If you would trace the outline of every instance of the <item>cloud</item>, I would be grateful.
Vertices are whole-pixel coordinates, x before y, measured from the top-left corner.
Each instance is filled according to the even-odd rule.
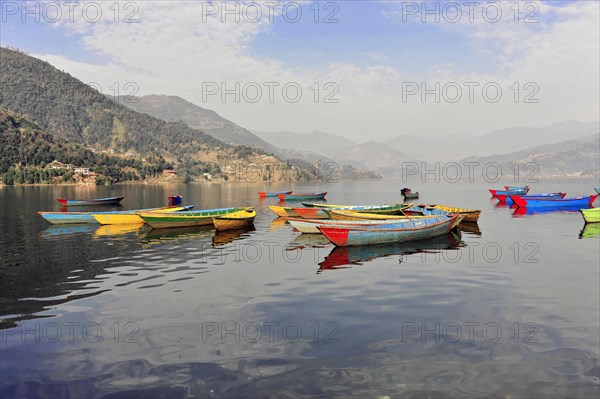
[[[373,37],[373,50],[363,53],[374,65],[362,67],[346,62],[331,63],[322,69],[287,64],[277,59],[257,56],[253,51],[254,42],[267,39],[275,26],[267,19],[268,4],[261,3],[262,18],[252,23],[252,10],[238,10],[224,19],[222,14],[208,14],[201,2],[137,2],[135,16],[140,23],[115,23],[111,9],[104,10],[102,21],[93,24],[81,19],[73,23],[55,24],[69,35],[64,40],[77,36],[86,51],[102,55],[110,61],[104,65],[76,62],[60,54],[38,54],[42,58],[86,82],[98,82],[105,92],[116,83],[136,82],[142,94],[163,94],[178,95],[201,106],[212,109],[246,127],[258,130],[310,131],[316,129],[346,135],[359,141],[366,137],[370,139],[402,133],[452,134],[459,133],[482,133],[499,128],[518,125],[539,126],[566,119],[597,120],[600,104],[598,75],[600,54],[598,34],[599,4],[595,2],[580,2],[561,6],[536,1],[538,23],[528,24],[513,21],[511,17],[494,24],[481,19],[474,22],[421,24],[416,28],[432,30],[441,37],[448,31],[457,32],[472,44],[472,59],[493,60],[494,68],[481,74],[455,65],[421,65],[427,79],[409,75],[399,67],[383,66],[389,56],[377,51],[377,37]],[[481,90],[484,84],[497,84],[503,91],[499,102],[486,101]],[[447,100],[457,84],[463,91],[463,97],[456,104]],[[473,103],[468,100],[468,89],[464,82],[478,82]],[[422,95],[422,88],[432,90],[438,82],[440,101],[436,102],[435,94]],[[272,12],[277,23],[285,23],[280,5]],[[417,94],[406,96],[406,89],[414,83],[420,88]],[[221,97],[221,88],[237,91],[239,103],[233,93]],[[397,19],[400,14],[388,8],[384,17]],[[216,83],[220,93],[206,96],[207,85],[214,89]],[[303,92],[298,102],[290,101],[299,86]],[[255,98],[257,86],[263,92],[258,102],[246,101]],[[523,103],[527,95],[538,103]],[[361,36],[361,27],[357,26],[354,34]],[[503,11],[513,3],[505,3]]]

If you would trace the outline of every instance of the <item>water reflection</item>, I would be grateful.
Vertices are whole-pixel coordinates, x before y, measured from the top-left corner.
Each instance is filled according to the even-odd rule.
[[[600,235],[600,223],[586,223],[580,233],[579,238],[592,238],[599,237]]]
[[[213,228],[212,226],[195,226],[175,228],[153,229],[145,225],[140,231],[140,234],[143,244],[156,244],[167,241],[186,239],[191,239],[212,236]]]
[[[286,247],[287,250],[300,249],[307,247],[311,247],[322,248],[331,245],[330,241],[322,234],[300,234],[294,238],[294,240],[287,244]]]
[[[481,236],[482,234],[479,226],[477,222],[460,222],[459,227],[460,231],[469,233],[474,235]]]
[[[142,229],[143,225],[141,222],[136,224],[125,224],[103,225],[99,226],[94,232],[93,238],[108,237],[115,237],[120,235],[124,235],[137,232]]]
[[[250,232],[256,231],[255,226],[249,226],[244,228],[226,231],[220,231],[216,232],[213,238],[212,242],[214,247],[222,246],[232,242],[236,240],[244,238],[250,236]]]
[[[53,225],[40,232],[40,238],[45,239],[50,239],[73,235],[81,234],[85,234],[94,232],[99,226],[95,224],[81,224],[79,225]]]
[[[579,206],[575,207],[571,207],[549,208],[537,208],[517,207],[513,213],[513,217],[522,217],[530,215],[542,214],[549,213],[578,213],[580,208]]]
[[[279,217],[275,219],[269,224],[269,228],[271,231],[275,231],[280,229],[286,226],[287,222],[287,219],[285,218]]]
[[[400,255],[399,262],[403,262],[403,256],[420,253],[434,253],[443,250],[456,250],[465,245],[461,239],[461,235],[459,231],[454,231],[448,234],[424,240],[410,242],[387,244],[358,246],[342,247],[335,247],[323,262],[319,263],[320,269],[318,271],[339,269],[346,265],[359,265],[377,258],[396,255]]]

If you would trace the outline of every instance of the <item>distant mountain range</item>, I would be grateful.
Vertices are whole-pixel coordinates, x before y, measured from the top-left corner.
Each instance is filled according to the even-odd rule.
[[[173,164],[186,179],[195,176],[208,174],[227,180],[234,170],[258,164],[271,164],[281,170],[288,170],[294,173],[280,173],[279,179],[308,180],[316,178],[313,170],[299,163],[293,166],[269,154],[259,148],[226,143],[181,121],[169,122],[131,109],[111,99],[66,73],[59,70],[48,63],[12,49],[0,47],[0,55],[2,70],[0,77],[0,107],[30,121],[52,137],[70,143],[79,144],[94,151],[109,151],[126,156],[141,157],[158,156]],[[278,179],[277,175],[263,169],[260,178],[264,180]]]

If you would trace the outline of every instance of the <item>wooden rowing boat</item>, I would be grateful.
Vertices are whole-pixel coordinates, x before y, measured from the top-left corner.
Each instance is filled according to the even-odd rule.
[[[558,198],[564,198],[566,195],[566,193],[556,192],[558,193],[531,194],[533,195],[522,195],[522,197],[525,197],[531,199],[535,199]],[[510,204],[514,202],[510,199],[509,195],[503,194],[496,194],[495,197],[501,202],[505,202],[508,204]]]
[[[346,205],[324,204],[303,202],[302,204],[307,207],[318,208],[326,210],[345,210],[349,211],[362,212],[375,213],[385,215],[396,215],[400,214],[402,210],[409,208],[414,204],[395,204],[373,205]]]
[[[294,191],[281,191],[277,192],[258,192],[260,198],[265,198],[278,197],[279,194],[290,194]]]
[[[278,194],[279,199],[283,201],[291,201],[314,200],[323,200],[328,192],[318,192],[316,193],[311,193],[289,194]]]
[[[480,216],[481,210],[476,210],[449,206],[443,205],[431,205],[435,208],[450,213],[457,213],[465,217],[461,220],[464,222],[477,222]]]
[[[418,199],[419,197],[419,193],[417,192],[408,192],[403,194],[405,200],[410,199]]]
[[[580,211],[586,223],[600,223],[600,208],[594,208],[590,209],[580,209]]]
[[[365,226],[348,226],[344,227],[323,225],[318,227],[321,232],[336,246],[368,245],[410,241],[425,239],[445,234],[458,225],[463,217],[462,215],[454,214],[446,217],[406,220],[391,224],[384,224]]]
[[[286,218],[289,217],[299,217],[299,215],[295,212],[293,207],[275,206],[271,206],[270,204],[269,209],[270,209],[276,214],[280,217]]]
[[[333,210],[324,210],[329,215],[329,219],[336,220],[397,220],[411,218],[421,218],[426,216],[420,215],[416,215],[412,216],[408,215],[388,215],[375,213],[363,212],[359,212],[343,210],[331,209]]]
[[[225,215],[245,209],[246,208],[217,208],[195,211],[163,213],[165,212],[137,212],[138,215],[149,225],[153,228],[167,228],[193,226],[213,225],[213,218],[219,216]]]
[[[188,211],[192,209],[195,205],[187,205],[189,206],[152,208],[135,210],[122,211],[106,212],[95,212],[91,213],[92,217],[99,223],[103,225],[126,224],[136,224],[144,223],[144,220],[136,212],[175,212]]]
[[[252,225],[256,216],[256,211],[252,208],[248,208],[241,210],[221,216],[213,217],[212,219],[215,227],[217,231],[221,231],[230,230],[240,229],[248,227]]]
[[[97,223],[90,212],[38,212],[39,215],[52,224],[72,224],[93,223]]]
[[[578,207],[582,208],[591,206],[591,205],[598,196],[598,194],[595,195],[571,198],[549,199],[528,199],[527,197],[511,195],[510,197],[515,204],[520,207],[548,207],[552,208],[563,207]]]
[[[318,229],[319,226],[385,226],[396,225],[403,220],[396,219],[376,220],[334,220],[312,219],[289,218],[288,221],[290,225],[302,233],[309,234],[319,234],[320,232]],[[447,216],[442,215],[440,216],[431,216],[427,218],[436,218],[440,220],[447,218]]]
[[[106,205],[117,205],[123,200],[124,196],[118,197],[112,197],[95,199],[83,200],[75,200],[59,198],[56,200],[65,206],[83,206]]]

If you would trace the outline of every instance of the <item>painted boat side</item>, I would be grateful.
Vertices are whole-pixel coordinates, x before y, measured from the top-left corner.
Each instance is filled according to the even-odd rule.
[[[283,201],[298,200],[324,199],[327,193],[328,192],[320,192],[318,193],[295,194],[278,194],[279,199]]]
[[[556,192],[558,193],[531,194],[533,195],[524,195],[521,197],[525,197],[529,199],[535,199],[558,198],[564,198],[566,195],[566,193]],[[509,204],[513,203],[512,199],[510,199],[509,195],[503,194],[497,194],[496,197],[500,202],[505,202]]]
[[[336,226],[319,226],[319,230],[336,246],[368,245],[417,240],[429,238],[448,233],[460,219],[457,214],[442,221],[431,223],[424,219],[416,221],[406,222],[401,222],[406,228],[384,228],[354,227],[340,228]]]
[[[52,224],[69,224],[92,223],[97,223],[93,217],[90,212],[38,212],[39,215]]]
[[[86,200],[75,200],[59,198],[57,201],[66,206],[81,206],[104,205],[112,205],[119,204],[123,200],[124,196],[118,197],[111,197],[94,199]]]
[[[590,209],[580,209],[580,211],[586,223],[600,223],[600,208],[594,208]]]
[[[258,192],[260,198],[275,197],[276,197],[280,194],[290,194],[294,191],[282,191],[278,192]]]
[[[135,212],[164,212],[162,213],[188,211],[192,209],[195,205],[187,205],[189,206],[173,207],[164,207],[122,211],[96,212],[92,212],[92,217],[99,223],[103,225],[124,224],[144,223],[144,220]]]
[[[298,217],[299,215],[295,213],[294,208],[290,207],[278,206],[274,206],[269,206],[269,208],[276,214],[280,217],[285,217],[283,218],[292,217]]]
[[[514,203],[520,207],[565,207],[582,206],[580,207],[590,206],[598,196],[598,194],[589,196],[581,197],[569,198],[553,199],[527,199],[527,197],[511,195],[510,197]]]
[[[198,211],[164,213],[156,212],[138,212],[137,214],[149,225],[154,228],[164,228],[179,227],[194,226],[213,225],[213,217],[220,216],[239,211],[239,208],[217,208]]]
[[[303,218],[310,219],[329,219],[329,217],[327,213],[322,209],[318,208],[293,208],[293,211],[298,215]]]
[[[396,220],[398,219],[384,220],[334,220],[312,219],[303,219],[291,218],[287,220],[294,228],[303,233],[311,234],[320,233],[318,226],[344,227],[356,227],[371,228],[386,229],[401,228],[404,226],[403,222],[410,219]],[[430,217],[430,223],[450,219],[446,216],[442,215],[437,217]]]

